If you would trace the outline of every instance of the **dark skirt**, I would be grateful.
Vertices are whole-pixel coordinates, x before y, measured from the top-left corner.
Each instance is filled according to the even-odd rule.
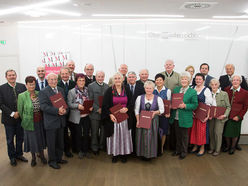
[[[241,122],[243,121],[240,121],[228,120],[225,126],[224,133],[223,135],[226,137],[238,137],[240,135],[241,129]]]
[[[34,125],[34,131],[32,131],[24,130],[24,152],[38,153],[42,151],[46,148],[45,137],[45,132],[43,126],[43,121],[39,122],[35,122]]]
[[[169,122],[168,118],[167,118],[164,116],[159,116],[159,128],[161,128],[163,132],[162,134],[164,135],[168,135],[169,127]]]

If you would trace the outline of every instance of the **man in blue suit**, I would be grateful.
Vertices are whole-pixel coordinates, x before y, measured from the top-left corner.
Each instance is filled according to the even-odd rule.
[[[213,77],[209,75],[208,76],[209,69],[209,65],[206,63],[202,63],[200,66],[200,73],[202,73],[205,77],[205,81],[204,85],[209,88],[211,89],[209,85],[209,84],[211,80],[211,79],[215,78]],[[196,85],[195,80],[195,79],[194,77],[192,84],[194,86]]]
[[[46,87],[47,85],[48,87],[48,83],[46,79],[45,80],[45,76],[46,72],[45,67],[39,66],[41,67],[37,67],[37,75],[38,77],[36,81],[36,86],[35,90],[39,91]]]

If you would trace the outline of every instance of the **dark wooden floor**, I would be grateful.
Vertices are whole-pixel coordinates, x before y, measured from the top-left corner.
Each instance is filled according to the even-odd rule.
[[[119,162],[113,165],[109,156],[103,153],[92,159],[79,159],[76,154],[73,159],[68,159],[69,163],[65,165],[64,164],[60,170],[54,170],[47,165],[43,166],[39,160],[36,167],[30,167],[30,154],[23,154],[29,159],[28,163],[17,162],[19,163],[16,167],[11,167],[7,156],[5,135],[3,126],[1,124],[0,129],[0,185],[7,186],[7,185],[16,186],[28,185],[46,186],[50,185],[69,186],[87,185],[98,186],[140,186],[176,186],[181,185],[185,186],[189,185],[202,186],[222,186],[229,186],[248,185],[248,145],[242,145],[243,150],[232,155],[224,153],[217,157],[212,156],[207,154],[202,157],[197,157],[193,154],[189,154],[186,159],[182,160],[171,156],[171,152],[166,152],[163,156],[149,162],[144,162],[138,159],[131,157],[126,164]]]

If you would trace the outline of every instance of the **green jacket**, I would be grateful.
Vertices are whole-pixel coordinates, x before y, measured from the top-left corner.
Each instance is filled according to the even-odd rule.
[[[197,93],[194,89],[190,88],[188,88],[188,89],[185,93],[183,99],[184,104],[186,104],[186,108],[182,109],[172,110],[172,111],[171,115],[170,120],[171,125],[174,121],[176,115],[176,111],[178,110],[179,124],[180,127],[188,128],[192,127],[193,121],[193,110],[195,110],[197,108],[198,104],[198,100]],[[173,93],[178,93],[180,92],[181,86],[177,86],[173,91]]]
[[[33,105],[30,97],[30,93],[27,91],[24,92],[18,95],[18,101],[17,108],[20,116],[22,120],[21,122],[21,126],[22,126],[24,130],[34,131],[33,111]],[[38,91],[35,91],[35,93],[38,97]]]

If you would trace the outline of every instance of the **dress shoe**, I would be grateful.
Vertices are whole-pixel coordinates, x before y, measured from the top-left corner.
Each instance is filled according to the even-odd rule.
[[[221,151],[226,152],[230,151],[229,150],[229,149],[230,148],[226,147]]]
[[[55,162],[51,162],[50,161],[49,166],[55,169],[60,169],[61,168],[60,165],[59,165]]]
[[[186,153],[181,153],[179,157],[180,160],[181,158],[181,160],[185,158],[186,157]]]
[[[180,153],[175,151],[175,152],[172,153],[172,156],[179,156],[180,154]]]
[[[32,159],[31,164],[32,167],[36,166],[36,164],[37,164],[35,159]]]
[[[57,162],[57,163],[62,164],[67,164],[69,162],[66,160],[62,160],[62,159],[58,161]]]
[[[229,154],[232,155],[235,153],[235,148],[231,148],[229,151]]]
[[[28,160],[23,156],[19,156],[15,159],[17,159],[23,162],[28,162]]]
[[[73,156],[73,154],[69,151],[67,152],[65,152],[65,156],[69,158],[72,158]]]
[[[117,163],[118,159],[117,156],[113,156],[112,159],[112,163]]]
[[[16,159],[15,158],[11,158],[10,161],[11,166],[16,166],[17,164]]]
[[[92,151],[95,156],[99,155],[99,151]]]
[[[241,151],[242,149],[240,145],[238,143],[236,146],[236,150]]]
[[[42,157],[44,158],[41,158],[41,162],[44,164],[47,164],[47,162],[46,158]]]
[[[121,156],[121,161],[122,163],[126,163],[127,161],[127,157],[125,156]]]

